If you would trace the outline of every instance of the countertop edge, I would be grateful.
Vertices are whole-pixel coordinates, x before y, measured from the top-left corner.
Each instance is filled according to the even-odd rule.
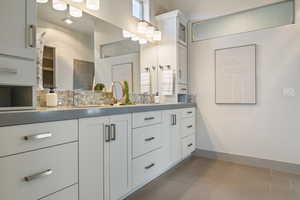
[[[187,104],[168,104],[148,105],[111,107],[105,108],[91,108],[73,109],[51,110],[38,110],[26,111],[4,112],[0,113],[0,127],[20,125],[39,123],[52,122],[56,121],[73,120],[83,118],[88,118],[105,116],[126,114],[133,113],[142,112],[146,112],[164,110],[180,109],[196,107],[196,104],[192,103]]]

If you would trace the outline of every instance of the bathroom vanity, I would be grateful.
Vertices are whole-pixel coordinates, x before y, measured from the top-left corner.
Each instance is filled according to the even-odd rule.
[[[96,108],[84,108],[46,109],[29,111],[7,112],[0,112],[1,125],[0,130],[0,200],[31,200],[35,199],[52,200],[117,200],[122,199],[162,174],[189,156],[195,149],[195,104],[170,104],[168,105],[148,105]]]

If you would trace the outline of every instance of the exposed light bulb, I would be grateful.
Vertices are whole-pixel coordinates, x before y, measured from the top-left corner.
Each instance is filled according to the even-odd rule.
[[[133,36],[131,33],[125,30],[123,30],[123,37],[125,38],[129,38]]]
[[[71,0],[76,3],[80,3],[84,1],[85,0]]]
[[[153,39],[155,41],[161,41],[162,39],[162,35],[161,31],[156,30],[155,32],[154,30]]]
[[[100,6],[100,0],[86,0],[86,5],[88,9],[93,10],[99,10]]]
[[[137,32],[143,34],[147,32],[147,30],[148,24],[146,22],[142,21],[140,21],[137,25]]]
[[[71,19],[67,18],[63,20],[66,24],[72,24],[73,22]]]
[[[53,0],[52,3],[52,5],[54,9],[59,11],[63,11],[67,9],[67,4],[64,2],[60,0]]]
[[[47,3],[49,1],[47,0],[36,0],[37,3]]]
[[[148,38],[152,38],[154,36],[155,28],[156,27],[150,26],[147,27],[146,35]]]
[[[139,44],[144,45],[142,44],[147,44],[148,41],[145,39],[139,39]]]
[[[69,12],[72,17],[76,17],[77,18],[82,17],[83,13],[83,11],[81,9],[74,7],[70,5],[69,8]]]
[[[140,39],[138,36],[134,35],[131,37],[132,42],[133,41],[139,41]]]

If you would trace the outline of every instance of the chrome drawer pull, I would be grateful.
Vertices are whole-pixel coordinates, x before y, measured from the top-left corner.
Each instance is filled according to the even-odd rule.
[[[153,163],[151,164],[150,165],[145,167],[146,170],[150,169],[156,165]]]
[[[191,125],[189,126],[186,127],[188,128],[192,128],[194,126]]]
[[[115,141],[116,139],[116,124],[111,124],[111,132],[110,141]]]
[[[51,175],[51,174],[54,172],[50,169],[47,170],[40,173],[35,174],[30,176],[25,177],[24,179],[26,182],[30,182],[37,179]]]
[[[149,137],[151,138],[146,138],[145,141],[147,142],[151,141],[155,139],[155,137]]]
[[[105,125],[105,132],[104,130],[105,134],[104,133],[105,136],[105,142],[110,142],[111,138],[111,126],[109,125]]]
[[[145,121],[154,120],[156,118],[152,117],[147,117],[149,118],[144,118]]]
[[[194,112],[190,111],[188,112],[186,113],[188,114],[192,114]]]
[[[30,25],[29,28],[28,44],[29,47],[34,48],[36,47],[36,34],[37,30],[35,25]]]
[[[18,74],[18,70],[16,69],[9,68],[3,67],[1,68],[0,69],[0,73],[13,74]]]
[[[33,141],[37,140],[46,139],[52,137],[52,134],[50,133],[45,133],[41,134],[32,135],[28,136],[24,136],[24,140],[29,141]]]
[[[192,143],[187,146],[190,147],[194,145]]]

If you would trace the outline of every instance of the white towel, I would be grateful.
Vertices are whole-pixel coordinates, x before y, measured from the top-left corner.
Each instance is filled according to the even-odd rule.
[[[141,75],[141,92],[142,94],[147,93],[145,94],[150,94],[151,85],[150,76],[150,72],[142,72]]]
[[[173,70],[164,70],[161,75],[160,88],[160,95],[173,95],[174,93],[174,75]]]

